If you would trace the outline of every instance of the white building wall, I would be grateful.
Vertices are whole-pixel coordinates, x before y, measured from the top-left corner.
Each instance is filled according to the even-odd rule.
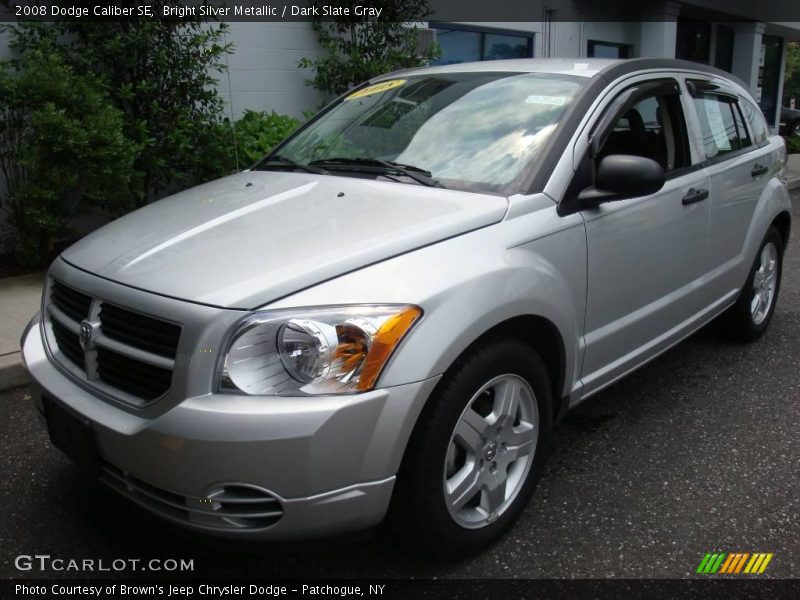
[[[237,120],[246,109],[273,111],[301,118],[304,111],[317,109],[323,101],[321,95],[304,81],[314,75],[311,70],[297,68],[301,58],[318,58],[324,53],[309,22],[231,22],[228,38],[234,45],[234,53],[227,57],[228,73],[219,75],[219,90],[225,99],[228,115]]]

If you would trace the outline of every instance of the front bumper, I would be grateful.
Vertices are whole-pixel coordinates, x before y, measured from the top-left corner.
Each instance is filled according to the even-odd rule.
[[[207,394],[186,399],[158,415],[144,416],[102,400],[68,378],[50,362],[43,344],[37,317],[23,336],[21,351],[36,388],[33,395],[37,410],[43,416],[42,393],[46,393],[90,421],[102,461],[102,480],[124,495],[160,516],[191,528],[227,535],[264,539],[292,539],[324,536],[378,525],[387,510],[400,462],[415,421],[438,378],[354,395],[287,398]],[[279,517],[265,520],[232,518],[226,511],[256,500],[233,499],[234,505],[216,501],[218,490],[240,490],[247,488],[276,510]]]

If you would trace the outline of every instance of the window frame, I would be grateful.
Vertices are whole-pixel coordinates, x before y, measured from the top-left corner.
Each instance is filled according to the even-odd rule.
[[[769,145],[771,133],[769,125],[759,105],[755,101],[739,95],[738,100],[739,107],[744,119],[745,124],[749,131],[753,146],[760,148]],[[760,141],[755,141],[755,131],[751,122],[747,117],[744,110],[746,104],[749,104],[756,114],[755,119],[761,119],[764,129],[765,135],[764,139]]]
[[[674,169],[664,174],[667,181],[685,176],[702,169],[701,162],[693,162],[697,151],[691,135],[691,115],[687,113],[687,108],[681,98],[686,94],[678,74],[670,72],[648,74],[637,73],[633,77],[606,88],[609,93],[602,101],[597,110],[576,134],[576,141],[572,148],[572,154],[575,159],[572,175],[563,194],[558,201],[557,213],[561,218],[583,210],[578,201],[578,196],[583,189],[594,184],[596,167],[595,160],[598,149],[603,146],[596,138],[604,128],[612,128],[620,116],[638,102],[651,96],[663,95],[673,90],[677,100],[677,108],[680,113],[688,165]],[[582,137],[586,139],[585,146],[579,142]],[[636,200],[647,200],[650,195]]]
[[[724,97],[727,104],[731,105],[731,109],[737,111],[747,133],[750,145],[709,158],[706,154],[705,148],[701,143],[698,151],[703,152],[702,159],[698,164],[703,167],[718,164],[738,157],[763,147],[769,143],[769,128],[767,138],[762,142],[754,142],[753,132],[739,103],[746,99],[736,92],[722,83],[694,76],[687,76],[684,81],[694,113],[693,116],[697,126],[701,127],[700,115],[694,100],[705,95]]]
[[[688,164],[665,172],[666,180],[678,177],[695,169],[692,160],[691,143],[688,120],[683,103],[680,101],[681,89],[679,80],[669,76],[665,76],[636,83],[619,91],[604,109],[589,130],[589,145],[588,152],[593,162],[607,141],[614,126],[625,113],[640,102],[659,96],[666,96],[673,93],[677,101],[676,106],[680,114],[680,122],[676,127],[673,123],[673,132],[683,136],[683,148]]]

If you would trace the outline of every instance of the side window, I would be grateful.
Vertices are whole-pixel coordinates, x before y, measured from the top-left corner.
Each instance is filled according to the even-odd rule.
[[[749,124],[752,132],[753,139],[753,143],[758,144],[768,139],[768,130],[766,122],[759,108],[745,99],[740,99],[739,103],[745,118]]]
[[[731,96],[719,94],[703,93],[694,96],[693,101],[700,123],[704,146],[707,159],[712,159],[751,146],[753,142],[750,137],[738,102]]]
[[[740,144],[730,100],[726,97],[709,94],[704,94],[694,97],[693,102],[699,118],[706,157],[711,159],[740,149]]]
[[[690,165],[689,147],[684,116],[676,93],[649,94],[640,99],[617,118],[597,158],[598,163],[603,157],[614,154],[623,154],[641,156],[660,162],[666,173]]]

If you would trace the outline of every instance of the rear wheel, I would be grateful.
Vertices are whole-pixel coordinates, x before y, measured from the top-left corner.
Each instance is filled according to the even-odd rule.
[[[720,328],[726,336],[734,340],[747,342],[756,340],[765,332],[773,315],[779,291],[782,272],[782,239],[776,228],[770,228],[761,245],[744,287],[737,301],[720,319]]]
[[[417,551],[421,548],[441,559],[471,554],[483,548],[502,535],[519,516],[533,493],[545,461],[552,420],[552,397],[546,369],[537,353],[524,342],[513,340],[494,340],[458,360],[444,376],[434,392],[415,429],[398,478],[390,519],[398,531],[412,543]]]

